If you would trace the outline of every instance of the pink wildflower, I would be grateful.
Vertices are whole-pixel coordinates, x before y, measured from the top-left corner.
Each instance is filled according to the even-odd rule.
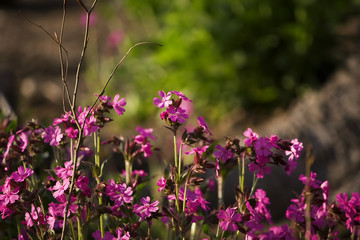
[[[249,128],[244,132],[244,136],[248,138],[243,139],[245,140],[244,141],[247,146],[251,146],[253,142],[257,140],[259,136],[258,135],[257,133],[253,132],[251,128]]]
[[[219,226],[223,229],[221,230],[226,231],[228,230],[232,232],[234,232],[238,230],[236,223],[241,222],[242,218],[240,214],[236,212],[236,208],[228,208],[224,211],[225,210],[220,210],[218,214],[219,222]]]
[[[120,100],[120,95],[118,94],[116,94],[113,101],[112,105],[118,115],[123,115],[125,111],[125,109],[123,108],[126,104],[125,98],[121,98]]]
[[[149,218],[151,217],[151,213],[157,212],[159,208],[157,206],[159,203],[159,201],[155,201],[152,203],[150,203],[150,198],[148,195],[146,198],[142,198],[140,202],[144,205],[136,204],[134,206],[134,211],[139,217],[140,215],[140,221],[145,220],[143,219]]]
[[[164,188],[165,190],[167,180],[165,179],[167,178],[162,177],[158,180],[157,185],[158,186],[159,186],[158,190],[159,192],[163,190]]]
[[[31,176],[34,172],[32,169],[28,168],[25,170],[26,169],[22,166],[20,166],[17,171],[12,173],[10,178],[17,182],[23,182],[27,177]]]
[[[55,128],[52,126],[48,126],[50,127],[46,128],[42,135],[43,138],[45,143],[50,143],[51,146],[57,146],[59,145],[62,138],[63,138],[63,134],[61,133],[61,129],[57,126],[55,126]]]
[[[203,117],[197,117],[199,126],[203,128],[205,132],[206,133],[207,133],[212,136],[212,134],[209,129],[208,126]]]
[[[165,93],[164,91],[159,91],[160,100],[159,98],[154,98],[153,100],[154,106],[155,104],[158,108],[162,108],[170,106],[172,103],[171,96],[171,92],[170,92],[166,94]]]

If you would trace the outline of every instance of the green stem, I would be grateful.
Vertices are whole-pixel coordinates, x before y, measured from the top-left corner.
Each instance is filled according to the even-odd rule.
[[[96,180],[98,185],[101,182],[98,176],[101,174],[100,171],[100,132],[98,129],[98,131],[94,133],[94,141],[95,155],[94,153],[95,161],[95,166],[98,172],[97,173]],[[100,216],[100,226],[101,236],[103,239],[104,235],[104,217],[102,213]],[[99,198],[99,205],[102,205],[103,201],[102,200],[102,196],[100,193]]]
[[[179,152],[178,165],[178,177],[180,182],[181,174],[181,170],[182,160],[181,162],[182,156],[182,144],[180,144]]]
[[[179,182],[180,176],[176,176],[177,174],[175,173],[175,180],[176,196],[175,203],[178,214],[180,210],[179,203]],[[176,133],[174,133],[174,155],[175,167],[178,168],[178,161],[177,150],[177,146]]]
[[[74,239],[76,239],[75,236],[75,234],[73,224],[71,219],[70,218],[69,223],[70,227],[73,240]]]
[[[80,219],[80,217],[77,217],[78,232],[78,240],[83,240],[82,227]]]
[[[182,212],[185,213],[186,203],[187,190],[188,186],[188,182],[190,178],[191,174],[191,173],[190,169],[189,172],[188,172],[185,184],[184,192],[184,196],[183,203]]]
[[[245,154],[243,153],[242,152],[241,156],[238,157],[238,162],[239,178],[239,186],[241,191],[243,192],[244,190],[244,186],[245,170]]]
[[[259,179],[256,177],[256,172],[254,172],[253,178],[253,182],[251,190],[249,197],[249,199],[252,197],[256,188],[256,186],[258,182]]]

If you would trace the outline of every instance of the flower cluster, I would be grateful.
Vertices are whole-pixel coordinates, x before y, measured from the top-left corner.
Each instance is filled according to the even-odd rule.
[[[163,201],[141,190],[154,175],[142,169],[132,169],[134,161],[145,161],[152,156],[155,149],[150,142],[156,139],[151,128],[136,127],[137,134],[133,138],[113,137],[100,143],[99,131],[112,119],[105,115],[113,109],[118,116],[124,114],[126,101],[117,94],[113,99],[104,95],[98,97],[101,103],[91,108],[79,107],[75,114],[68,112],[53,121],[52,125],[46,128],[34,120],[22,129],[11,132],[2,131],[0,135],[0,181],[0,211],[3,222],[18,223],[19,218],[24,227],[19,227],[18,239],[56,239],[65,237],[83,239],[110,240],[147,239],[152,237],[151,229],[154,221],[161,221],[171,238],[185,238],[190,234],[193,239],[197,235],[205,234],[213,239],[233,239],[241,234],[246,240],[271,239],[295,240],[305,237],[312,240],[319,239],[339,239],[339,225],[344,225],[354,237],[360,235],[360,193],[353,193],[351,197],[342,193],[338,194],[334,203],[329,200],[329,182],[318,180],[316,173],[312,172],[308,176],[302,175],[298,178],[305,186],[303,192],[293,199],[286,211],[286,216],[293,224],[274,225],[269,208],[270,200],[264,190],[257,187],[257,183],[272,172],[272,167],[283,167],[288,175],[293,172],[303,149],[303,144],[296,139],[288,140],[280,138],[274,135],[262,137],[249,128],[243,133],[244,137],[242,141],[237,138],[226,138],[226,142],[223,146],[215,141],[208,125],[202,117],[197,117],[197,124],[192,131],[182,127],[191,115],[181,103],[191,101],[182,92],[176,91],[165,92],[159,91],[160,98],[154,98],[154,104],[163,110],[160,116],[174,137],[174,158],[157,181],[158,191],[163,197]],[[126,169],[115,179],[106,175],[104,166],[107,162],[100,153],[100,145],[109,143],[114,145],[113,151],[121,157]],[[234,166],[238,166],[239,176],[239,186],[234,190],[236,202],[226,207],[222,199],[223,180]],[[39,165],[50,155],[49,148],[54,150],[54,160],[44,173]],[[244,174],[253,173],[254,180],[252,186],[245,186]],[[213,195],[217,189],[217,201],[212,203],[208,195]],[[88,144],[89,136],[93,136],[94,146]]]

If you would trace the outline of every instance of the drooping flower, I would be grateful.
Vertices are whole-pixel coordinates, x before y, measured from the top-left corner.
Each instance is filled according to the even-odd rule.
[[[225,210],[220,210],[218,214],[219,222],[219,226],[223,229],[221,230],[226,231],[228,230],[232,232],[234,232],[238,230],[238,228],[236,224],[237,222],[241,222],[242,218],[240,214],[236,212],[236,209],[238,208],[230,208],[230,207]]]
[[[49,127],[45,129],[42,135],[43,138],[45,143],[50,143],[51,146],[58,146],[63,137],[63,133],[62,135],[61,130],[58,126],[55,126],[55,129],[53,126],[49,126]]]
[[[170,91],[170,93],[174,94],[183,99],[183,100],[188,102],[192,102],[192,100],[191,100],[184,95],[181,91]]]
[[[212,136],[212,134],[209,129],[208,126],[203,117],[197,117],[199,126],[203,128],[205,132],[206,133],[207,133]]]
[[[185,152],[186,155],[193,154],[198,154],[200,156],[206,151],[209,146],[206,145],[202,147],[198,147],[194,148],[188,152]]]
[[[113,101],[112,105],[118,115],[123,115],[125,111],[125,109],[123,108],[126,104],[125,98],[121,98],[120,100],[120,95],[118,94],[116,94],[113,100]]]

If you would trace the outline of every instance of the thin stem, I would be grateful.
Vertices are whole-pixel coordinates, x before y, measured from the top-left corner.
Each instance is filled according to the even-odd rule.
[[[178,165],[178,174],[179,180],[180,182],[181,173],[182,157],[182,144],[181,142],[179,149]]]
[[[98,176],[101,174],[100,172],[100,132],[98,129],[98,131],[94,133],[94,144],[95,152],[94,156],[95,164],[96,171],[99,171],[99,172],[97,172],[96,177],[97,184],[100,184],[100,180]],[[101,236],[103,239],[104,235],[104,216],[102,213],[100,216],[100,226]],[[102,196],[100,193],[99,198],[99,205],[102,205],[103,201],[102,200]]]
[[[69,189],[69,193],[67,202],[64,213],[63,226],[62,230],[61,239],[62,240],[64,239],[66,230],[67,222],[67,216],[69,209],[71,198],[73,191],[75,183],[75,176],[77,168],[77,164],[78,158],[77,158],[81,140],[83,133],[83,127],[79,129],[77,144],[74,150],[74,152],[73,159],[71,159],[73,162],[73,169],[71,181]]]
[[[217,187],[218,193],[218,206],[217,208],[219,209],[223,203],[223,177],[224,176],[220,175],[218,177],[218,189]]]
[[[241,191],[243,192],[244,190],[244,185],[245,169],[245,154],[243,153],[241,153],[241,156],[238,156],[238,163],[239,179],[239,186]]]
[[[249,199],[252,197],[256,188],[256,186],[258,182],[259,179],[256,177],[256,172],[254,172],[253,179],[253,181],[250,194],[249,197]]]
[[[175,203],[177,211],[178,212],[180,211],[179,202],[179,184],[180,176],[176,176],[177,174],[175,173],[175,180],[176,196]],[[178,164],[177,145],[176,133],[174,133],[174,155],[175,167],[178,168]]]
[[[80,218],[81,217],[77,217],[78,234],[78,240],[83,240],[82,226]]]

